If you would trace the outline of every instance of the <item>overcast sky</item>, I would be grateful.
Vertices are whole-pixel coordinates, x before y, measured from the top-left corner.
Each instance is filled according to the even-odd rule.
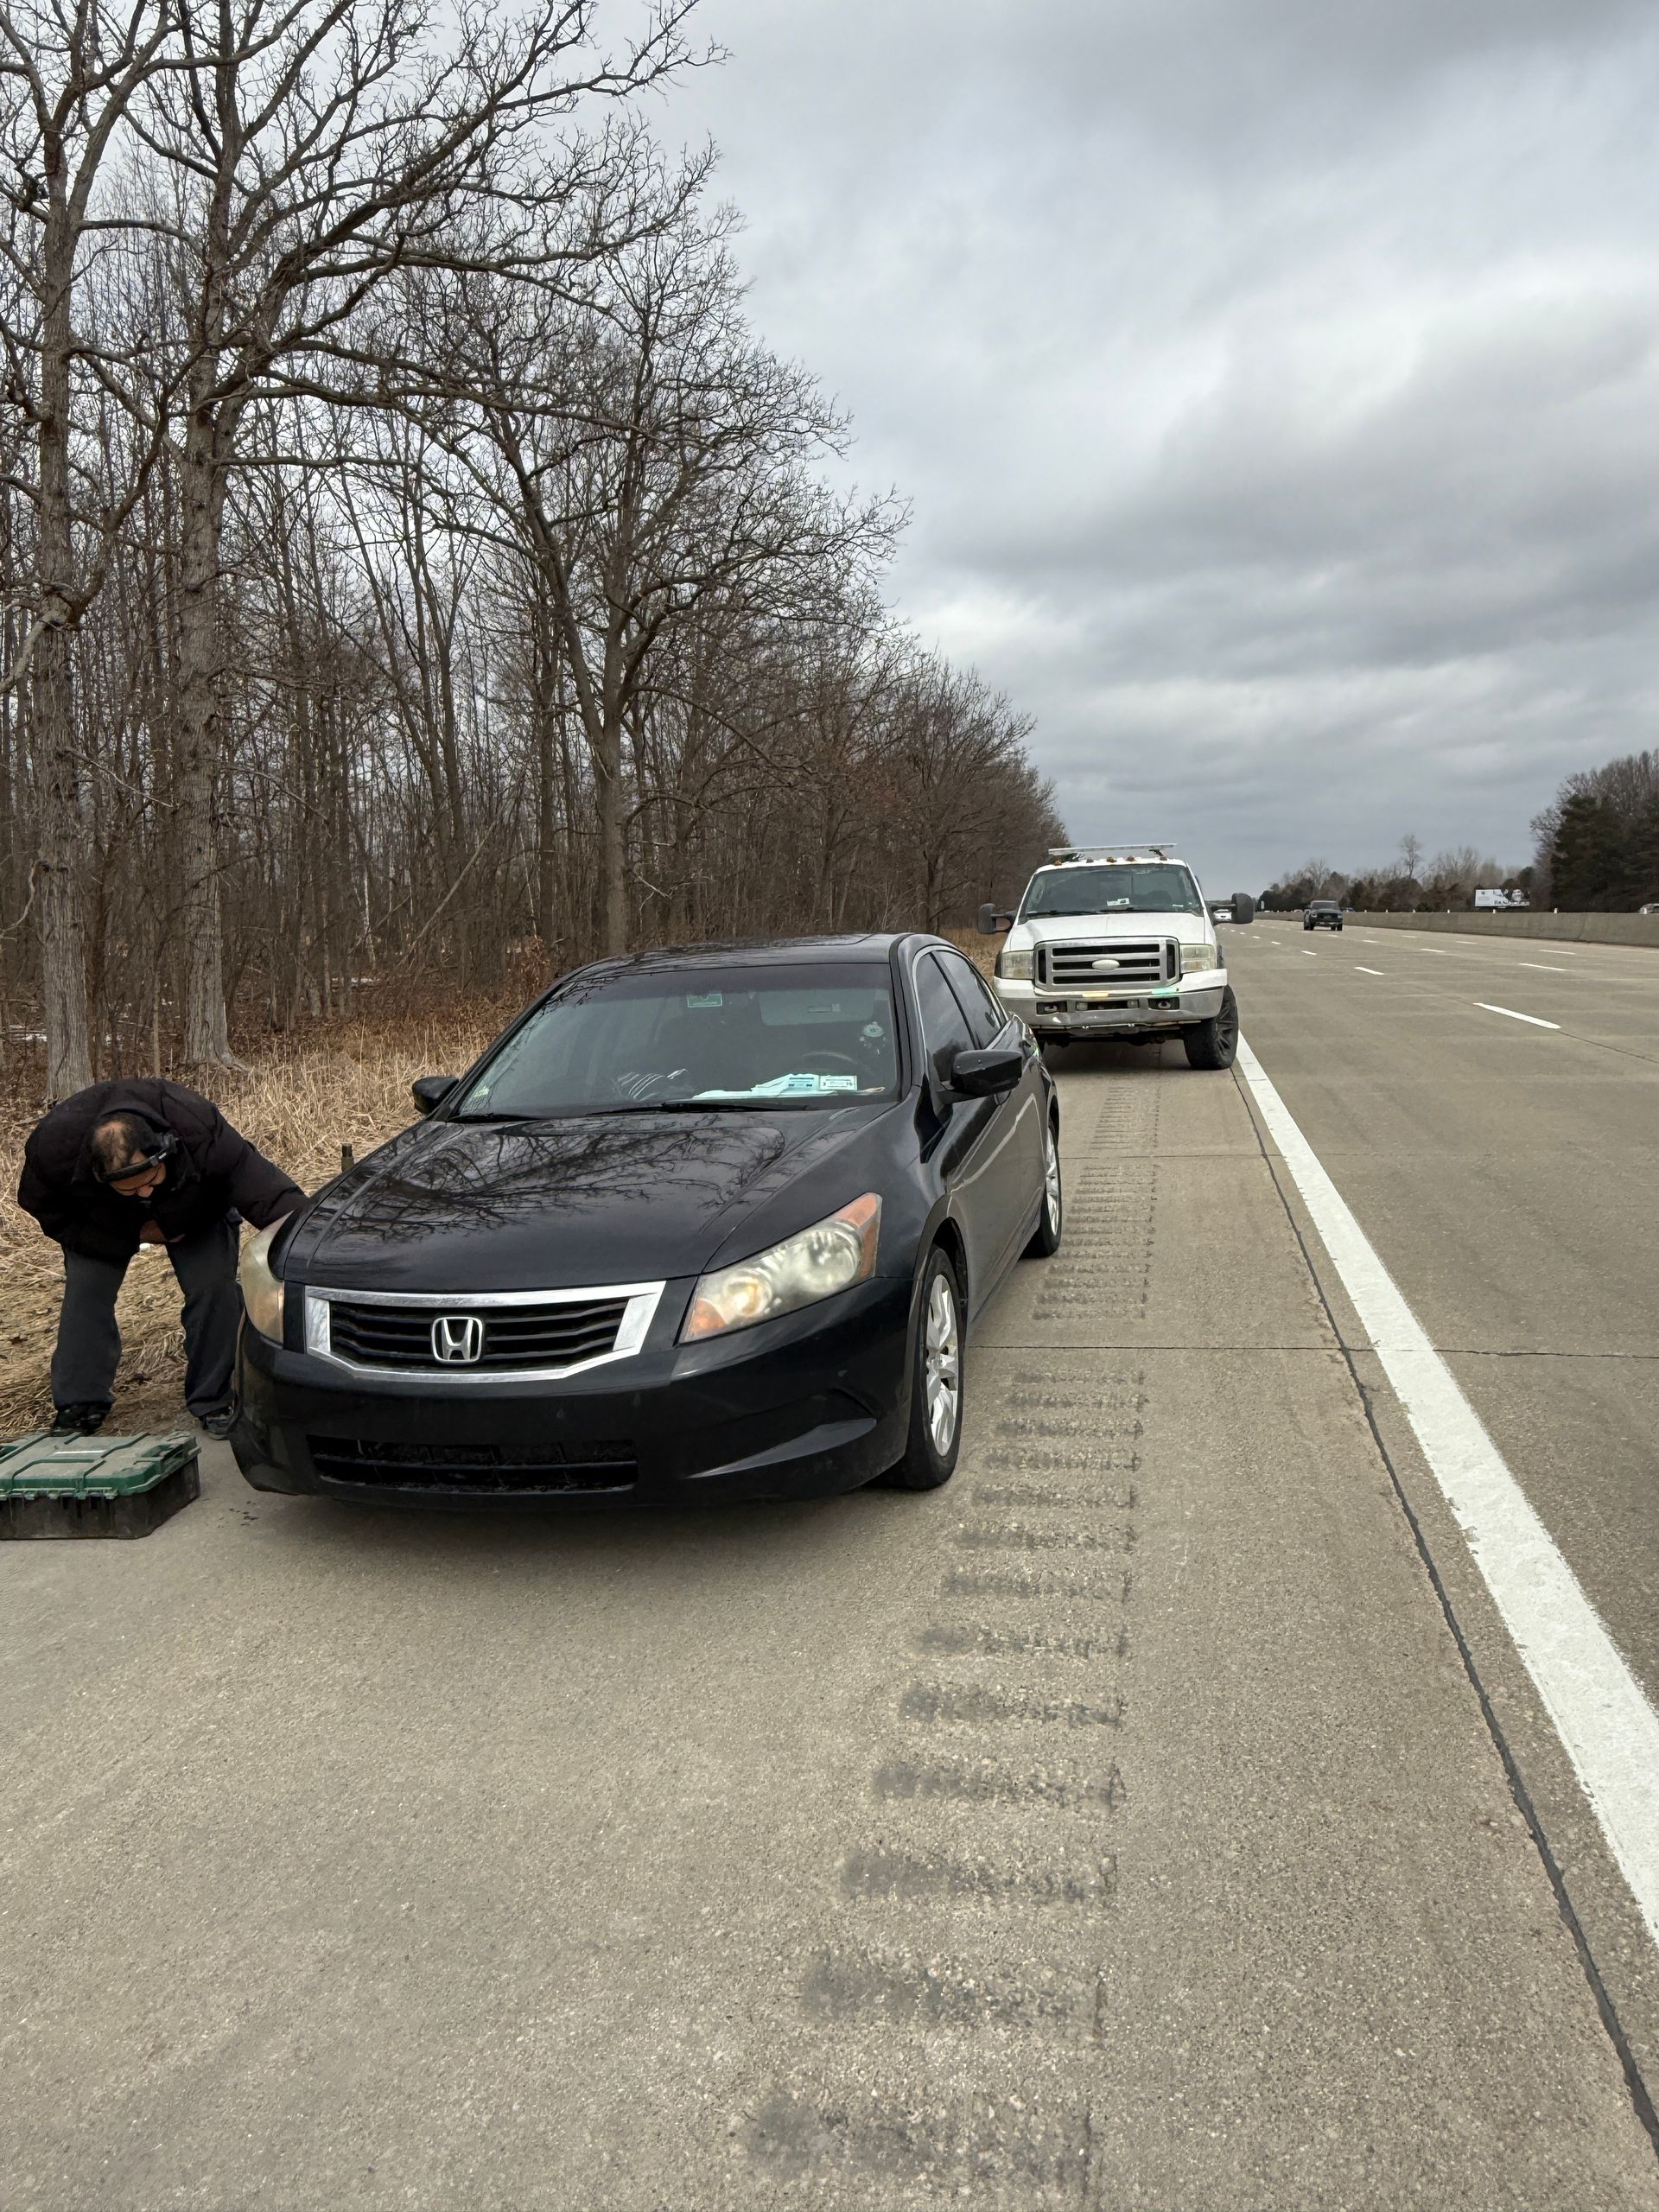
[[[890,597],[925,639],[979,668],[1037,720],[1033,747],[1077,838],[1174,837],[1215,892],[1253,888],[1313,852],[1349,868],[1388,857],[1403,834],[1526,858],[1529,819],[1569,769],[1655,743],[1659,584],[1659,10],[1651,0],[703,0],[700,21],[731,58],[669,101],[665,135],[717,140],[760,331],[812,368],[855,416],[858,480],[906,493],[915,514]]]

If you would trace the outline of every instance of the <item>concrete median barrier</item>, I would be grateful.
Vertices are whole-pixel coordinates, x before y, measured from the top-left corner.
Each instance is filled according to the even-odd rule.
[[[1422,931],[1444,933],[1659,947],[1659,916],[1601,912],[1580,913],[1506,910],[1503,911],[1418,913],[1351,913],[1347,918],[1369,927]]]

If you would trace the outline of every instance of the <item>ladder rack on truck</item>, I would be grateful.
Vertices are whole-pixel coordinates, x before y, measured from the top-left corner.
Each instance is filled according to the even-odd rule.
[[[1070,847],[1050,849],[1048,858],[1056,863],[1097,861],[1121,863],[1151,860],[1166,861],[1172,857],[1174,850],[1173,841],[1157,841],[1132,845],[1090,847]]]

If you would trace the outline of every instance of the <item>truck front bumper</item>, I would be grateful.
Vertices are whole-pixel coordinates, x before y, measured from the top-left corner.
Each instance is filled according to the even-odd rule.
[[[1135,996],[1102,994],[1084,998],[1038,992],[1032,984],[999,981],[995,986],[1003,1003],[1041,1039],[1178,1029],[1213,1017],[1220,1012],[1226,981],[1224,973],[1212,972],[1173,992]]]

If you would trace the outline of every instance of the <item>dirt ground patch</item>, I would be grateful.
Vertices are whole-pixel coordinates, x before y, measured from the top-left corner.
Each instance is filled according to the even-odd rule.
[[[247,1071],[197,1071],[192,1078],[256,1144],[309,1191],[339,1172],[342,1144],[360,1156],[411,1121],[409,1084],[418,1074],[465,1067],[513,1008],[484,1004],[394,1022],[366,1020],[315,1025],[302,1036],[241,1044]],[[16,1088],[0,1097],[0,1440],[48,1425],[52,1414],[48,1374],[61,1288],[61,1251],[16,1203],[23,1141],[42,1109],[22,1070]],[[178,1287],[163,1251],[141,1251],[130,1269],[118,1308],[124,1347],[112,1427],[164,1427],[182,1421],[183,1344]]]

